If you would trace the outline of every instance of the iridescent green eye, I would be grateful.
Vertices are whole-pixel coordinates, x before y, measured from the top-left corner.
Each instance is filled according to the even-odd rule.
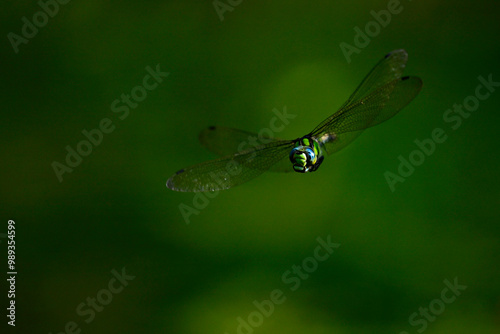
[[[319,164],[316,166],[318,159],[317,155],[311,147],[307,146],[300,145],[292,149],[289,155],[289,158],[292,163],[294,170],[302,173],[316,170]],[[306,139],[304,140],[299,140],[299,142],[305,143],[310,141]]]

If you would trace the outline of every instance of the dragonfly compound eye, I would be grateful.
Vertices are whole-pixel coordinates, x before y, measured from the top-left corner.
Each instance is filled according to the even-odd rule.
[[[293,165],[293,169],[297,172],[305,173],[311,171],[311,169],[315,165],[317,161],[317,157],[313,150],[309,147],[305,146],[299,146],[292,149],[289,156],[290,160]]]

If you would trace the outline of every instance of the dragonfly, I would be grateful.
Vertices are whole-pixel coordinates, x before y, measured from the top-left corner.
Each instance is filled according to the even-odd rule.
[[[166,185],[170,190],[186,192],[211,192],[228,189],[251,180],[267,171],[276,172],[292,172],[306,173],[317,171],[325,157],[337,152],[352,142],[366,129],[382,123],[394,116],[417,96],[422,87],[422,80],[415,76],[402,76],[409,56],[405,50],[399,49],[389,53],[375,65],[348,99],[335,113],[324,120],[308,134],[293,140],[283,140],[275,138],[261,138],[261,142],[254,140],[249,142],[248,138],[258,138],[257,134],[227,127],[211,126],[200,133],[200,141],[206,148],[220,156],[220,158],[193,165],[178,171],[168,179]]]

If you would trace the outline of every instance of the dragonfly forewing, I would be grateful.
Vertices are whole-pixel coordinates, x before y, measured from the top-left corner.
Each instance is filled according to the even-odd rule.
[[[290,150],[293,145],[292,141],[279,141],[249,149],[243,152],[198,164],[181,170],[172,176],[167,182],[167,187],[175,191],[196,192],[214,191],[228,189],[248,181],[256,177],[266,171],[273,165],[288,156]]]

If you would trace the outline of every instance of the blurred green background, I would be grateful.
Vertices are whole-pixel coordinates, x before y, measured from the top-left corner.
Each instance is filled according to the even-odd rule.
[[[387,9],[388,1],[234,1],[222,22],[211,1],[72,1],[59,7],[59,12],[15,53],[7,33],[21,34],[24,15],[31,21],[41,6],[34,1],[7,1],[2,4],[1,89],[2,233],[6,233],[8,219],[15,219],[17,248],[17,333],[60,333],[72,321],[82,333],[402,333],[500,333],[499,207],[500,201],[498,132],[500,91],[495,91],[455,130],[442,119],[445,111],[475,92],[479,75],[500,81],[499,13],[496,1],[401,1],[402,11],[347,62],[339,46],[342,42],[354,45],[355,27],[361,28],[374,19],[370,12]],[[425,83],[421,94],[393,119],[367,131],[349,147],[326,160],[316,174],[266,174],[246,184],[220,193],[203,204],[203,198],[166,189],[165,181],[178,169],[215,157],[199,144],[197,134],[208,125],[221,125],[256,132],[269,125],[275,108],[297,115],[278,136],[290,139],[306,134],[341,105],[369,71],[388,51],[403,48],[410,54],[405,74],[419,75]],[[427,139],[435,128],[443,128],[449,137],[392,193],[384,177],[385,171],[397,172],[399,154],[406,158],[417,148],[413,141]],[[116,128],[59,183],[51,164],[65,161],[67,144],[74,149],[85,138],[81,131],[94,129],[107,117]],[[122,121],[111,109],[111,103],[142,83],[147,67],[157,66],[170,74]],[[281,276],[314,254],[318,236],[341,245],[293,292]],[[435,318],[415,317],[412,325],[408,318],[440,297],[446,281],[455,279],[467,288]],[[253,302],[267,300],[274,289],[282,290],[287,299],[257,326],[238,330],[238,316],[246,320],[257,309]],[[79,305],[97,297],[109,303],[91,319],[76,312]],[[120,292],[111,295],[107,292],[113,269],[134,276]],[[193,207],[203,205],[186,223],[178,207],[182,204]],[[0,235],[3,264],[7,253],[5,235]],[[2,285],[3,307],[5,311],[7,285]],[[3,314],[2,328],[12,330]]]

